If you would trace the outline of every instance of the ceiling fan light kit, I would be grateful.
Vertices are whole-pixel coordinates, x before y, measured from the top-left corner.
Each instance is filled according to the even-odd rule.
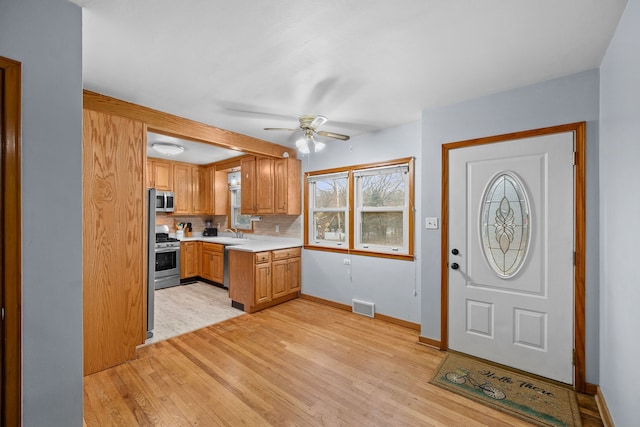
[[[313,148],[313,152],[318,152],[322,150],[326,145],[325,143],[316,141],[311,137],[306,136],[301,138],[296,141],[296,146],[302,154],[308,154]]]
[[[151,148],[162,154],[168,155],[168,156],[172,155],[176,155],[181,153],[184,151],[184,147],[180,145],[176,144],[168,143],[154,143]]]
[[[313,136],[314,133],[321,136],[345,141],[351,138],[347,135],[324,131],[317,131],[318,128],[329,120],[324,116],[320,115],[304,115],[299,117],[300,126],[297,128],[264,128],[264,130],[275,131],[302,131],[306,134],[296,141],[296,148],[303,154],[307,154],[311,152],[320,152],[326,145],[325,143],[316,141]]]

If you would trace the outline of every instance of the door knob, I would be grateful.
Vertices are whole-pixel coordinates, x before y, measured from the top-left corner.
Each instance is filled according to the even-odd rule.
[[[453,270],[457,270],[459,269],[459,265],[457,263],[453,263],[452,262],[451,267]]]
[[[457,255],[459,254],[459,250],[454,248],[454,250],[453,248],[451,252],[453,255]]]

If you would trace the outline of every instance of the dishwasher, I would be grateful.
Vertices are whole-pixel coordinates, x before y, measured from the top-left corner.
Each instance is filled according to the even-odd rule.
[[[224,275],[223,284],[224,288],[228,289],[229,287],[229,264],[228,251],[229,245],[224,245],[224,256],[223,254],[224,259],[223,263],[224,263],[223,271]]]

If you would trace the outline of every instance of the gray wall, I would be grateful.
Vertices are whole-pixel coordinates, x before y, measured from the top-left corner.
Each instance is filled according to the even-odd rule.
[[[82,22],[81,9],[65,0],[3,0],[0,4],[0,55],[22,62],[22,168],[23,326],[22,330],[23,348],[23,426],[81,426],[83,390],[82,303],[82,74],[81,36]]]
[[[304,250],[302,260],[302,293],[341,303],[351,305],[353,298],[375,303],[375,312],[415,323],[420,323],[420,259],[418,255],[420,247],[421,202],[420,189],[420,124],[417,122],[355,137],[349,142],[334,141],[327,143],[327,147],[319,154],[302,158],[303,172],[410,157],[417,157],[415,178],[416,186],[415,203],[417,208],[415,213],[417,234],[414,243],[417,261],[403,261],[373,257],[352,255],[310,250]],[[342,263],[345,258],[351,259],[351,265],[347,266]]]
[[[640,258],[640,246],[638,240],[640,233],[640,200],[637,187],[640,182],[640,102],[640,5],[639,1],[629,1],[601,67],[601,118],[600,139],[602,147],[600,155],[600,215],[601,219],[600,242],[601,255],[600,266],[601,299],[600,386],[616,426],[627,426],[638,425],[638,396],[637,389],[640,382],[640,372],[637,368],[640,349],[638,326],[640,322],[640,276],[637,263]]]
[[[422,194],[422,210],[425,216],[440,216],[441,202],[441,146],[446,143],[581,121],[587,121],[587,267],[586,282],[587,302],[586,313],[587,381],[597,383],[598,377],[598,226],[598,141],[599,75],[597,69],[578,74],[471,100],[459,104],[422,111],[422,135],[423,153],[421,190]],[[441,232],[422,233],[422,336],[440,340],[440,244]]]

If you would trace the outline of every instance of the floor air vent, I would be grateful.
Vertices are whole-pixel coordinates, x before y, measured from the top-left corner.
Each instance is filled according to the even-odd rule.
[[[375,313],[375,304],[373,303],[358,300],[352,299],[352,312],[373,318]]]

